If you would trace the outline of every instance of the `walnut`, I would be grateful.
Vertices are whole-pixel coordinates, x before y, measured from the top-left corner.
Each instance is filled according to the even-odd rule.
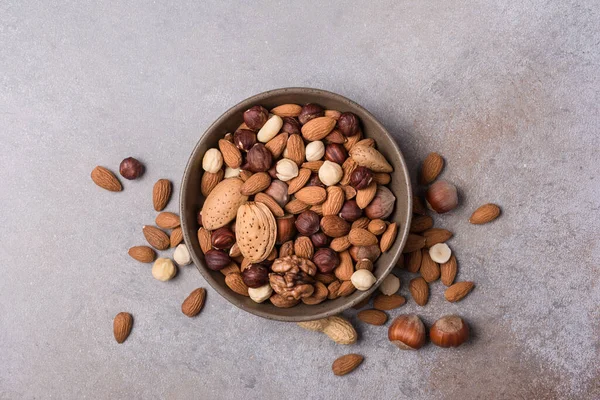
[[[298,299],[311,296],[314,291],[314,286],[312,285],[315,281],[312,276],[316,274],[316,266],[310,260],[293,255],[276,259],[272,264],[271,268],[274,273],[269,274],[269,281],[274,291],[283,297],[290,299]]]
[[[274,261],[271,267],[272,271],[278,273],[295,272],[300,270],[313,277],[316,273],[317,269],[314,263],[310,260],[293,255],[290,256],[279,258]]]

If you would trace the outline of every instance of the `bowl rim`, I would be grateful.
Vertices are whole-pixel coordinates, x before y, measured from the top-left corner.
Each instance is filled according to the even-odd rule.
[[[411,224],[413,203],[412,185],[404,156],[394,138],[375,116],[359,104],[339,94],[326,90],[307,87],[286,87],[270,90],[256,94],[240,101],[225,111],[210,125],[204,131],[191,152],[185,167],[179,190],[179,204],[184,243],[190,243],[184,209],[187,204],[184,191],[190,178],[194,155],[206,139],[206,133],[230,117],[230,112],[244,104],[258,104],[265,98],[282,94],[293,94],[297,92],[334,97],[341,101],[349,104],[369,116],[380,131],[388,137],[399,160],[399,166],[402,170],[407,186],[407,227]],[[390,274],[400,258],[409,233],[407,228],[403,237],[396,239],[401,241],[396,253],[392,255],[391,261],[382,275],[372,287],[355,298],[346,302],[331,310],[308,315],[289,316],[285,315],[275,315],[259,309],[248,308],[238,299],[236,294],[219,283],[204,264],[188,246],[189,253],[197,269],[211,287],[223,297],[238,308],[257,316],[272,320],[288,322],[297,322],[315,320],[339,314],[363,300],[372,294],[386,277]]]

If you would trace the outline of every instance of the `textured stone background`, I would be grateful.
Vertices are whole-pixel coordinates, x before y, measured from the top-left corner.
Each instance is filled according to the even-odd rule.
[[[600,13],[597,1],[456,1],[274,2],[167,1],[0,1],[0,189],[0,261],[0,398],[72,398],[333,399],[600,398],[600,249],[597,238],[600,231],[600,132]],[[362,340],[353,347],[337,346],[319,335],[241,312],[209,289],[205,311],[196,319],[185,318],[178,309],[191,289],[206,285],[194,267],[184,268],[175,280],[165,284],[151,278],[150,267],[133,262],[125,250],[143,242],[141,226],[154,220],[150,197],[152,183],[163,176],[179,182],[190,151],[206,127],[228,107],[257,92],[284,86],[316,87],[338,92],[367,107],[394,133],[413,171],[428,151],[439,151],[448,159],[444,177],[461,187],[462,207],[436,221],[457,233],[450,243],[460,261],[460,279],[476,281],[478,287],[459,305],[442,300],[443,286],[434,284],[431,303],[421,310],[412,301],[390,315],[417,311],[428,324],[446,313],[460,312],[473,325],[473,341],[458,350],[442,350],[430,345],[418,352],[399,352],[387,342],[385,327],[358,326]],[[97,163],[116,169],[122,157],[137,156],[149,167],[143,180],[125,183],[125,190],[117,195],[99,190],[88,177]],[[494,224],[476,228],[465,221],[476,206],[489,200],[501,204],[505,214]],[[345,378],[331,376],[332,359],[351,351],[367,356],[361,368]],[[135,315],[135,326],[127,343],[118,346],[112,337],[112,316],[125,309]],[[401,292],[407,294],[407,273],[397,272],[404,282]]]

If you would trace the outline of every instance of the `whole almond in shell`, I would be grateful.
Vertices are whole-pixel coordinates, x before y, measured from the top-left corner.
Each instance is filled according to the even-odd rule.
[[[168,235],[163,231],[153,226],[143,226],[143,233],[146,239],[151,246],[159,250],[166,250],[170,245],[170,240]]]
[[[279,204],[270,196],[266,194],[261,192],[256,194],[254,198],[255,202],[260,202],[266,205],[271,211],[275,217],[283,217],[285,213]]]
[[[249,297],[248,291],[248,287],[244,283],[241,274],[235,273],[231,273],[225,276],[225,282],[228,287],[234,292],[243,296]]]
[[[309,180],[311,176],[311,170],[306,168],[300,168],[297,176],[289,181],[288,182],[288,194],[294,194],[305,186]]]
[[[330,244],[330,248],[337,252],[341,252],[348,249],[351,245],[347,235],[339,237],[333,239]]]
[[[123,343],[129,335],[132,329],[133,322],[133,318],[131,314],[126,312],[119,312],[115,317],[113,323],[113,330],[114,336],[116,340],[119,344]]]
[[[428,249],[422,249],[422,256],[420,271],[421,276],[429,283],[439,279],[440,275],[440,268],[438,264],[431,259]]]
[[[294,199],[290,201],[285,205],[284,210],[291,214],[295,214],[293,215],[299,214],[303,211],[309,209],[310,205],[298,199]]]
[[[258,263],[265,260],[273,250],[276,239],[277,227],[275,219],[272,213],[265,204],[258,202],[248,202],[238,208],[235,233],[236,233],[236,241],[243,256],[248,259],[251,263]]]
[[[409,234],[403,250],[403,253],[411,253],[418,250],[422,249],[425,245],[426,241],[425,237],[419,235],[413,234]]]
[[[301,132],[303,137],[308,141],[315,141],[320,140],[324,138],[332,131],[336,124],[336,120],[332,118],[328,117],[318,117],[309,121],[301,127]]]
[[[172,190],[172,186],[170,181],[166,179],[160,179],[153,185],[153,204],[155,211],[161,211],[165,208],[168,203],[170,199]]]
[[[323,329],[323,332],[338,344],[354,344],[357,340],[358,336],[356,331],[349,321],[344,318],[340,316],[333,316],[327,318],[327,323]]]
[[[432,217],[425,215],[417,215],[412,218],[410,228],[410,233],[418,233],[423,232],[433,227],[433,221]]]
[[[355,246],[368,246],[373,245],[378,243],[378,240],[376,236],[367,230],[365,229],[354,228],[349,231],[348,237],[351,244]]]
[[[301,136],[297,134],[293,134],[288,137],[287,145],[285,151],[285,157],[292,160],[300,167],[305,160],[305,148],[304,143]]]
[[[386,230],[381,237],[380,242],[380,248],[382,252],[388,251],[393,244],[396,238],[398,228],[396,222],[389,224]]]
[[[374,181],[369,186],[364,189],[358,190],[356,196],[356,202],[359,208],[363,209],[367,207],[371,202],[374,198],[377,192],[377,185]]]
[[[447,262],[440,265],[441,279],[442,283],[446,286],[451,286],[453,283],[457,273],[457,262],[456,258],[453,253]]]
[[[374,309],[369,309],[361,311],[357,314],[357,318],[362,321],[369,324],[378,326],[382,325],[386,323],[388,319],[388,317],[386,313],[382,311]]]
[[[355,146],[363,146],[374,147],[375,145],[375,140],[372,138],[364,138],[366,139],[362,139],[355,144]]]
[[[206,229],[207,228],[201,227],[198,231],[198,238],[201,249],[203,253],[205,253],[212,249],[212,245],[211,232]]]
[[[204,304],[205,299],[206,295],[206,290],[203,288],[198,288],[193,291],[190,294],[184,301],[182,304],[181,309],[183,313],[190,318],[196,316],[201,310]]]
[[[323,204],[322,211],[322,215],[338,215],[344,203],[345,198],[345,194],[342,188],[338,186],[329,186],[327,189],[327,198]]]
[[[204,197],[208,196],[212,190],[216,187],[219,182],[221,182],[224,176],[224,171],[220,169],[217,173],[212,173],[205,171],[202,176],[201,181],[201,192]]]
[[[397,294],[389,295],[385,295],[381,294],[376,296],[373,303],[373,307],[378,310],[386,311],[387,310],[391,310],[399,307],[405,304],[407,300],[402,296]]]
[[[351,256],[348,251],[344,251],[339,254],[340,264],[334,270],[334,274],[339,280],[344,281],[350,281],[351,277],[354,272],[354,264]]]
[[[426,241],[424,246],[428,248],[436,244],[445,242],[453,236],[452,232],[445,229],[439,228],[432,228],[427,230],[422,233],[423,237],[425,237]]]
[[[129,249],[128,254],[134,259],[140,262],[145,263],[150,263],[154,261],[156,257],[156,252],[151,248],[147,246],[134,246]]]
[[[244,182],[240,188],[240,193],[245,196],[249,196],[254,195],[266,189],[270,186],[271,182],[271,178],[269,174],[265,172],[259,172],[254,174],[248,179]]]
[[[308,186],[301,189],[295,193],[295,198],[307,204],[311,205],[315,205],[323,203],[327,197],[327,192],[324,188],[317,186]]]
[[[442,157],[437,153],[433,152],[428,154],[423,163],[421,167],[420,178],[420,182],[422,185],[426,185],[434,181],[438,176],[441,172],[444,166],[444,161]]]
[[[117,192],[122,190],[122,186],[120,182],[116,176],[112,172],[106,168],[101,166],[96,166],[91,173],[91,178],[95,184],[104,189],[110,191]]]
[[[350,231],[350,227],[349,223],[340,217],[332,215],[323,216],[320,222],[321,229],[326,235],[331,237],[336,238],[347,235]]]
[[[429,288],[428,284],[423,277],[418,277],[411,280],[409,284],[409,288],[411,295],[415,301],[418,305],[423,306],[428,302],[429,294]]]
[[[301,114],[300,113],[302,109],[303,108],[299,105],[295,104],[284,104],[271,109],[271,113],[275,115],[277,115],[283,118],[284,117],[296,117]]]
[[[229,141],[224,139],[219,139],[218,145],[223,157],[223,160],[228,167],[233,168],[240,168],[242,161],[242,156],[240,151],[235,144]]]
[[[157,216],[155,220],[156,225],[164,229],[172,229],[178,227],[180,224],[180,217],[176,214],[169,212],[160,212]]]
[[[366,146],[353,146],[350,150],[350,156],[355,160],[358,165],[363,166],[368,168],[374,172],[380,172],[389,173],[393,171],[393,168],[379,151],[372,147]]]
[[[499,216],[501,211],[498,205],[489,203],[479,207],[478,209],[474,211],[469,220],[470,224],[483,224],[488,223],[494,220]]]
[[[419,249],[412,252],[406,254],[405,266],[406,266],[407,271],[413,273],[417,273],[419,270],[421,266],[422,257],[422,253],[421,249]]]
[[[474,283],[466,281],[464,282],[458,282],[454,284],[447,288],[444,295],[447,301],[451,302],[455,302],[459,301],[465,297],[474,287]]]
[[[170,247],[173,248],[179,245],[183,240],[183,235],[182,228],[178,227],[172,230],[169,238],[170,242]]]
[[[301,258],[312,259],[314,252],[314,246],[310,238],[305,236],[300,236],[295,240],[294,245],[294,254]]]
[[[356,354],[348,354],[338,358],[333,362],[332,367],[333,374],[337,376],[342,376],[348,374],[354,370],[363,362],[364,358],[363,356]]]
[[[232,221],[236,216],[239,207],[247,201],[248,197],[240,193],[240,189],[245,182],[238,178],[229,178],[220,182],[211,192],[206,199],[202,209],[202,221],[205,228],[211,231],[226,225]]]

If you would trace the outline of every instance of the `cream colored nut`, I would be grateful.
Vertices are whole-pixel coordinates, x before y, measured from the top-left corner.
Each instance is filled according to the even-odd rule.
[[[329,161],[324,161],[323,165],[319,168],[318,175],[321,182],[327,186],[332,186],[338,183],[341,179],[343,175],[343,171],[340,165],[336,163]]]
[[[452,252],[448,245],[444,243],[439,243],[432,246],[429,250],[429,254],[432,260],[437,263],[441,264],[445,263],[450,259]]]
[[[236,168],[226,167],[224,175],[224,179],[235,177],[238,177],[240,174],[241,170],[240,168]]]
[[[177,270],[172,260],[165,258],[158,258],[154,263],[152,269],[152,274],[155,279],[162,281],[167,281],[173,278],[176,274]]]
[[[180,243],[176,248],[173,254],[173,258],[176,263],[181,266],[187,265],[191,263],[191,257],[189,251],[187,247],[184,243]]]
[[[257,288],[248,288],[248,293],[250,298],[257,303],[261,303],[270,298],[273,292],[272,287],[268,283],[264,285]]]
[[[283,158],[277,162],[276,167],[276,174],[278,178],[282,181],[288,181],[298,176],[298,168],[297,164],[293,161],[287,158]]]
[[[306,160],[310,162],[311,161],[317,161],[322,159],[325,153],[325,147],[322,141],[314,141],[307,144],[305,150]]]
[[[263,126],[257,133],[257,140],[263,143],[266,143],[277,135],[281,128],[282,128],[283,122],[282,118],[276,115],[271,115],[267,121]]]
[[[375,276],[371,272],[366,269],[361,269],[353,273],[351,277],[351,281],[355,288],[361,291],[365,291],[369,289],[376,281]]]
[[[202,168],[207,172],[213,173],[217,173],[222,167],[223,163],[223,158],[221,153],[217,148],[212,148],[207,150],[203,158],[202,164]]]
[[[379,287],[379,290],[385,295],[390,295],[394,294],[399,290],[400,286],[400,279],[394,275],[393,274],[389,274],[383,281]]]

